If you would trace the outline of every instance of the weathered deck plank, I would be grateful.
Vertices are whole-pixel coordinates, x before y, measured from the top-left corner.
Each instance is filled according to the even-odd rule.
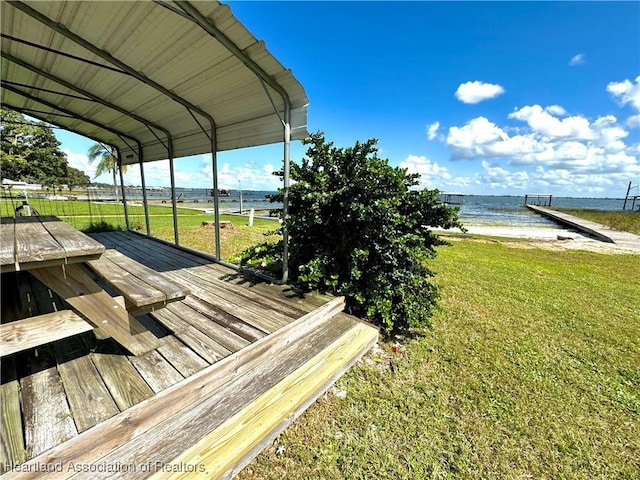
[[[310,310],[304,309],[292,305],[290,299],[277,296],[275,289],[281,290],[281,288],[273,285],[269,285],[267,290],[261,294],[254,291],[250,282],[246,278],[235,272],[231,273],[227,270],[219,270],[215,268],[214,264],[208,263],[187,269],[189,273],[202,279],[210,284],[211,286],[224,292],[232,292],[240,296],[247,298],[263,309],[274,310],[288,317],[297,318]],[[235,278],[242,279],[242,282],[232,283]]]
[[[166,275],[159,273],[127,256],[113,249],[107,249],[100,259],[89,262],[90,267],[103,278],[108,280],[109,284],[125,297],[128,310],[135,315],[144,312],[149,312],[162,307],[167,303],[180,300],[189,294],[189,287],[183,283],[174,282]]]
[[[216,308],[229,314],[241,320],[255,329],[265,333],[270,333],[287,324],[293,319],[283,315],[279,312],[271,310],[267,317],[264,310],[261,306],[256,305],[250,300],[244,297],[228,292],[216,292],[202,285],[202,281],[196,277],[189,278],[187,271],[180,274],[180,278],[191,280],[192,289],[194,294]]]
[[[224,346],[231,351],[235,351],[249,344],[251,340],[256,340],[266,335],[259,331],[255,333],[248,328],[243,329],[232,319],[228,319],[226,314],[207,302],[197,297],[191,296],[180,305],[172,306],[171,311],[184,316],[184,320],[213,338],[215,338]],[[249,337],[249,333],[253,333],[249,340],[233,331],[240,331]],[[237,327],[233,330],[229,329],[226,325],[233,325]]]
[[[107,340],[100,345],[96,352],[90,354],[91,359],[99,372],[116,404],[121,411],[133,406],[152,396],[154,392],[152,390],[118,347],[113,345]]]
[[[58,371],[62,381],[78,432],[82,432],[107,419],[119,413],[118,409],[96,368],[87,354],[87,348],[80,338],[69,339],[69,340],[56,342],[52,346],[58,365]]]
[[[150,304],[160,304],[166,301],[166,295],[161,291],[152,287],[146,282],[124,269],[110,258],[109,259],[108,250],[99,259],[89,262],[89,266],[103,278],[108,279],[110,284],[117,289],[120,294],[124,295],[128,303],[136,307],[140,307]]]
[[[68,224],[53,216],[38,216],[44,227],[64,250],[66,254],[67,263],[75,261],[75,257],[80,257],[83,259],[100,256],[105,250],[104,246]]]
[[[140,356],[134,357],[129,357],[130,361],[153,391],[154,393],[158,393],[167,388],[180,381],[184,378],[173,366],[155,350]]]
[[[192,295],[142,318],[154,325],[159,347],[150,353],[130,358],[111,340],[95,343],[94,334],[81,336],[85,348],[96,351],[86,356],[67,345],[58,360],[60,365],[83,358],[93,365],[96,372],[116,407],[124,410],[30,460],[20,472],[9,472],[6,478],[39,478],[38,472],[29,465],[66,464],[139,465],[157,461],[165,464],[186,454],[210,468],[207,453],[189,448],[206,437],[219,452],[236,457],[235,465],[219,471],[237,471],[274,435],[297,416],[330,381],[319,379],[332,373],[335,363],[327,345],[339,342],[338,350],[356,348],[358,323],[353,317],[337,313],[344,307],[341,299],[336,299],[302,318],[302,314],[326,303],[328,297],[312,295],[300,296],[287,287],[263,284],[243,278],[232,270],[191,253],[134,234],[120,232],[99,235],[138,262],[160,271],[175,282],[196,287]],[[253,314],[270,316],[273,311],[285,325],[269,335],[245,321]],[[143,478],[139,469],[135,472],[82,472],[74,478],[114,478]],[[257,399],[269,411],[250,410],[249,401]],[[67,392],[81,389],[80,383],[69,389],[61,369],[60,374]],[[68,478],[68,472],[51,472],[48,478]],[[278,399],[288,402],[290,415],[286,415]],[[215,307],[212,297],[218,297],[228,303]],[[82,416],[73,405],[70,412],[78,420]],[[319,355],[322,360],[313,367],[308,363]],[[307,373],[292,377],[305,364]],[[67,339],[54,345],[65,346],[71,340]],[[373,339],[372,329],[363,327]],[[248,418],[254,416],[259,421],[255,424]],[[250,441],[254,429],[259,435]],[[246,429],[239,434],[242,422]],[[59,361],[67,354],[67,362]],[[223,439],[231,439],[232,446]]]
[[[16,260],[19,265],[35,262],[44,262],[50,260],[60,259],[62,247],[51,235],[43,235],[42,225],[36,217],[25,217],[17,220],[15,224]]]
[[[191,276],[195,275],[211,283],[216,287],[235,296],[241,296],[255,303],[257,308],[272,310],[293,318],[301,315],[324,303],[329,300],[329,296],[315,294],[307,294],[301,295],[288,286],[279,286],[250,280],[240,274],[206,259],[151,240],[155,244],[153,248],[149,248],[149,239],[129,233],[119,232],[113,237],[108,237],[103,234],[102,240],[106,242],[108,246],[115,245],[113,238],[118,238],[118,249],[126,252],[140,262],[162,269],[167,273],[180,270]],[[150,259],[150,251],[163,260],[159,263],[153,263]]]
[[[162,339],[162,345],[157,350],[175,369],[179,371],[182,376],[187,377],[193,375],[206,367],[208,363],[176,338],[172,336],[168,336]]]
[[[191,274],[189,269],[180,269],[179,263],[174,270],[165,272],[172,280],[177,281],[189,286],[193,295],[198,297],[220,310],[227,312],[255,329],[268,333],[273,331],[290,322],[292,318],[282,314],[277,310],[272,310],[267,318],[264,314],[264,307],[254,302],[245,296],[238,295],[231,290],[221,292],[209,287],[208,283],[197,276]],[[161,255],[153,249],[147,249],[145,256],[145,262],[150,266],[156,268],[165,268],[169,265],[173,265],[172,255],[163,251],[165,247],[158,243],[158,247],[163,248]],[[128,246],[119,243],[118,248],[129,254],[141,254],[130,244],[134,242],[128,242]],[[187,297],[186,302],[191,301]],[[196,262],[189,262],[196,265]]]
[[[24,421],[25,441],[25,447],[30,457],[36,456],[45,451],[77,435],[77,431],[73,421],[61,380],[52,357],[46,348],[38,349],[39,354],[31,358],[30,364],[31,372],[20,380]]]
[[[268,333],[244,322],[207,302],[207,295],[203,298],[199,296],[190,296],[183,303],[204,315],[212,321],[236,335],[249,342],[251,342],[263,337]]]
[[[279,286],[251,280],[232,270],[195,255],[131,233],[117,232],[113,234],[98,234],[100,239],[108,246],[115,246],[114,238],[118,240],[117,246],[119,250],[125,251],[139,262],[147,264],[148,260],[148,253],[150,249],[163,259],[163,272],[184,269],[191,273],[196,274],[215,284],[215,286],[249,298],[268,309],[279,311],[294,319],[327,301],[330,297],[313,294],[298,295],[290,286]],[[153,249],[148,248],[150,241],[154,244]]]
[[[22,425],[19,385],[16,374],[15,363],[15,358],[12,356],[3,359],[0,363],[1,373],[0,398],[1,402],[0,407],[1,420],[0,439],[0,474],[23,462],[26,457],[26,453]]]
[[[231,351],[227,349],[215,340],[211,338],[184,320],[180,315],[175,313],[170,308],[166,308],[154,313],[154,317],[169,330],[173,331],[174,335],[187,345],[200,356],[209,363],[213,363],[229,355]]]
[[[1,222],[3,234],[0,237],[0,266],[9,265],[13,265],[12,269],[15,269],[15,218],[2,217]],[[5,271],[3,267],[3,272]]]
[[[281,345],[277,353],[252,359],[246,366],[245,375],[238,375],[219,385],[217,389],[200,401],[191,404],[180,413],[137,436],[131,441],[114,450],[99,460],[108,464],[118,462],[129,464],[136,462],[154,464],[172,459],[187,449],[197,440],[201,439],[218,427],[227,419],[241,411],[244,406],[258,398],[264,391],[271,388],[323,350],[329,345],[334,343],[355,325],[351,318],[343,321],[333,321],[330,329],[317,329],[306,334],[303,341],[293,342],[285,347]],[[93,478],[112,478],[131,479],[140,478],[131,472],[120,472],[112,476],[98,476]]]
[[[103,256],[112,262],[120,266],[131,274],[151,285],[165,295],[165,301],[172,301],[184,298],[189,292],[188,288],[181,286],[170,280],[167,276],[152,269],[126,256],[115,250],[107,250]]]

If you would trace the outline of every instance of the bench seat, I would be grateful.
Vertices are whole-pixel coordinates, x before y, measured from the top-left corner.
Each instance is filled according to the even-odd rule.
[[[0,356],[5,356],[76,335],[93,330],[93,326],[88,323],[76,313],[70,310],[63,310],[55,312],[32,317],[0,325]]]
[[[102,278],[123,295],[127,309],[133,316],[151,312],[158,308],[162,308],[168,303],[184,299],[190,293],[187,288],[173,281],[166,276],[151,269],[112,249],[109,249],[98,259],[86,263]]]

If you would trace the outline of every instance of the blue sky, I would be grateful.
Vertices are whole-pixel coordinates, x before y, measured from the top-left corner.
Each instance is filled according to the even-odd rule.
[[[351,146],[356,140],[379,139],[379,155],[393,164],[421,174],[421,186],[471,194],[551,193],[557,196],[623,196],[629,181],[640,184],[640,2],[496,2],[263,2],[230,2],[233,13],[303,84],[309,98],[308,131],[321,131],[338,146]],[[283,146],[277,145],[220,153],[220,186],[235,189],[240,178],[243,187],[257,190],[277,188],[277,180],[269,173],[280,166]],[[208,156],[177,160],[179,186],[211,187],[211,168]],[[58,131],[71,164],[91,173],[85,154],[92,142]],[[148,185],[169,185],[165,161],[145,167]],[[301,159],[306,149],[296,141],[292,147],[292,161]],[[136,167],[125,176],[128,183],[139,184]]]

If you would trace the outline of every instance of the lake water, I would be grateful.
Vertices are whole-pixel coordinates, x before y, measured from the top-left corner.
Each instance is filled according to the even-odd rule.
[[[524,206],[524,196],[489,196],[469,195],[464,197],[464,204],[460,206],[460,218],[463,223],[477,225],[494,225],[540,227],[553,227],[557,224],[531,211]],[[624,199],[596,198],[583,198],[553,197],[551,207],[557,206],[564,207],[587,208],[601,210],[622,210]]]
[[[466,195],[460,209],[460,219],[464,224],[473,225],[493,225],[539,227],[556,227],[557,224],[531,211],[524,206],[524,196],[500,196]],[[587,198],[553,197],[551,208],[555,206],[596,209],[601,210],[621,210],[625,199],[601,198]],[[280,204],[268,202],[267,195],[275,192],[242,190],[243,209],[251,209],[262,210],[282,207]],[[212,203],[211,189],[197,189],[177,188],[178,199],[186,203],[197,202],[201,204]],[[231,212],[239,210],[239,190],[230,190],[228,196],[220,195],[220,208],[222,212]],[[151,200],[163,200],[170,201],[170,190],[149,192],[147,197]],[[129,199],[138,197],[139,192],[128,192]],[[208,209],[208,205],[202,205],[202,209]]]

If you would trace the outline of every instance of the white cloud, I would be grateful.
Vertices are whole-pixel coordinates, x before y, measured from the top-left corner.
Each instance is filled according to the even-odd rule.
[[[248,160],[238,165],[226,162],[219,167],[218,178],[219,188],[228,189],[238,189],[238,179],[244,189],[273,191],[281,186],[281,180],[272,174],[276,169],[272,163],[261,164],[261,162]],[[174,164],[176,186],[181,187],[206,188],[213,188],[213,167],[210,154],[175,159]],[[160,161],[148,162],[144,164],[145,183],[149,187],[170,186],[169,160]],[[91,165],[86,154],[64,150],[70,166],[80,169],[90,176],[92,182],[113,183],[111,174],[107,173],[95,178],[95,169],[97,162]],[[137,186],[142,185],[139,164],[129,165],[124,175],[125,185]]]
[[[401,162],[399,166],[408,170],[409,173],[416,173],[420,175],[420,186],[426,188],[442,188],[443,185],[450,185],[453,178],[451,174],[447,168],[441,166],[437,163],[430,160],[425,156],[409,155],[405,160]]]
[[[531,182],[532,186],[538,187],[542,190],[554,192],[558,190],[579,195],[600,195],[609,191],[619,192],[618,186],[621,186],[628,182],[628,176],[623,173],[578,173],[563,169],[556,169],[548,170],[543,167],[538,167],[531,178]]]
[[[461,148],[469,149],[475,146],[494,143],[508,138],[508,134],[484,117],[477,117],[469,122],[463,127],[451,127],[449,131],[449,135],[447,139],[448,144]]]
[[[546,188],[555,192],[552,187],[562,188],[565,193],[584,194],[598,194],[604,191],[615,192],[613,185],[621,185],[640,174],[640,143],[628,144],[629,133],[614,115],[601,116],[592,121],[585,117],[578,115],[559,117],[567,112],[558,105],[545,108],[538,105],[529,105],[510,113],[509,119],[524,122],[524,127],[502,127],[483,117],[474,118],[462,126],[450,126],[445,142],[451,148],[452,160],[482,159],[482,172],[477,173],[472,183],[484,188],[499,189]],[[635,117],[625,123],[640,122]],[[491,161],[502,160],[499,165]]]
[[[556,111],[562,108],[557,106],[544,109],[537,104],[532,106],[526,106],[510,114],[508,118],[524,121],[529,125],[533,132],[550,137],[557,138],[578,138],[588,140],[591,138],[591,133],[588,120],[582,117],[576,116],[567,117],[561,120],[554,116],[551,112]]]
[[[553,115],[560,116],[564,116],[567,114],[566,110],[562,107],[558,105],[552,105],[544,108],[545,111]]]
[[[610,82],[606,88],[609,93],[613,94],[614,97],[618,98],[622,105],[629,103],[637,110],[640,111],[640,76],[635,78],[635,83],[627,79],[621,82]]]
[[[628,132],[617,124],[617,119],[612,114],[597,118],[591,125],[591,128],[595,136],[594,145],[603,148],[606,152],[615,153],[623,151],[626,147],[625,143],[622,140],[628,136]]]
[[[513,152],[519,152],[523,154],[536,152],[539,148],[534,138],[526,135],[518,135],[511,137],[502,129],[484,117],[476,117],[462,127],[450,127],[446,142],[453,150],[453,159],[494,158],[512,156]]]
[[[482,160],[482,167],[483,171],[477,177],[476,182],[494,189],[526,189],[529,183],[529,174],[525,171],[510,172],[496,164],[490,164],[489,162]]]
[[[589,195],[600,195],[611,192],[618,192],[629,181],[626,173],[578,173],[569,169],[548,169],[542,166],[536,167],[534,171],[528,172],[524,170],[512,171],[493,163],[482,161],[482,171],[477,174],[473,180],[472,185],[479,187],[481,192],[486,193],[489,189],[512,193],[516,190],[523,192],[530,190],[552,192],[557,196],[568,195],[584,196]]]
[[[148,162],[144,164],[145,185],[149,187],[170,186],[170,181],[169,164],[168,160],[161,160],[163,161]],[[137,186],[142,184],[141,178],[139,164],[133,164],[129,166],[124,174],[125,184]],[[186,175],[180,168],[180,160],[178,159],[175,164],[176,174],[176,181],[178,186],[182,186],[181,180],[185,179],[190,182],[192,178]],[[107,182],[110,183],[109,179]]]
[[[478,81],[470,81],[459,85],[459,86],[455,93],[455,97],[464,103],[471,104],[475,104],[488,99],[494,98],[504,93],[505,91],[502,85],[486,83]]]
[[[243,189],[262,190],[272,191],[282,186],[280,178],[271,174],[275,171],[273,164],[267,164],[260,166],[251,161],[239,166],[232,166],[225,162],[219,170],[218,175],[220,188],[229,189],[236,189],[239,185],[238,181],[240,180],[240,184]]]
[[[441,124],[437,121],[427,127],[427,136],[429,140],[433,140],[437,135],[438,130]]]
[[[640,114],[636,115],[634,115],[629,117],[625,123],[626,125],[627,126],[631,128],[640,127]]]
[[[89,164],[88,157],[86,154],[80,153],[76,153],[69,150],[65,150],[63,151],[67,158],[69,165],[74,168],[81,170],[91,177],[92,181],[95,174],[95,169],[97,162],[92,165]]]
[[[273,164],[268,163],[263,166],[263,171],[265,175],[267,175],[272,176],[275,169],[273,165]]]
[[[586,63],[586,58],[585,54],[581,53],[574,55],[570,60],[568,64],[570,65],[568,66],[575,66],[582,65]]]

